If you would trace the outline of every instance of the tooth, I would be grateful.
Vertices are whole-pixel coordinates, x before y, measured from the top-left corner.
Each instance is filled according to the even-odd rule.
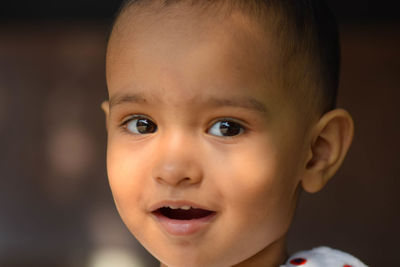
[[[188,210],[192,207],[185,205],[187,206],[182,206],[181,209],[186,210]]]
[[[168,207],[172,209],[178,209],[178,206],[169,205]]]

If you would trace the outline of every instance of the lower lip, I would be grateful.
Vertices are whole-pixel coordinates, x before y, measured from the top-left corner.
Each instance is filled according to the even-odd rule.
[[[166,217],[159,213],[152,213],[156,219],[167,233],[177,236],[183,236],[192,235],[197,233],[207,228],[217,213],[213,213],[205,217],[189,220],[177,220]]]

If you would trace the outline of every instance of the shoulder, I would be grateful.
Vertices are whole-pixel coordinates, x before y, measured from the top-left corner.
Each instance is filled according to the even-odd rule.
[[[292,267],[296,266],[307,267],[317,267],[321,266],[328,267],[368,267],[355,257],[345,252],[327,247],[318,247],[311,250],[297,252],[290,257],[284,265],[281,265],[281,267]]]

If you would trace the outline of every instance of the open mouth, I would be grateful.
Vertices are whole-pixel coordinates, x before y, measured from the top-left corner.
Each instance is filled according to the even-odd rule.
[[[215,222],[217,212],[215,211],[209,210],[202,208],[192,206],[189,204],[175,204],[166,204],[155,207],[151,213],[154,217],[158,225],[165,231],[169,234],[176,237],[182,237],[184,236],[189,237],[194,234],[201,233],[205,231],[211,227],[212,223]]]
[[[173,220],[192,220],[201,219],[209,216],[215,214],[215,212],[213,211],[198,208],[188,207],[190,206],[186,206],[178,208],[172,207],[163,207],[156,210],[152,213],[158,216],[162,216]]]

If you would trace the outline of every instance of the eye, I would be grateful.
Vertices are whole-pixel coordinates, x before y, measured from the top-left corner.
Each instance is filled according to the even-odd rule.
[[[207,132],[211,134],[217,136],[229,137],[238,135],[243,133],[244,131],[244,127],[238,123],[230,120],[222,120],[213,124],[211,128]]]
[[[145,117],[134,116],[130,118],[123,122],[123,127],[130,132],[136,134],[150,134],[156,132],[157,128],[157,125],[149,119]]]

